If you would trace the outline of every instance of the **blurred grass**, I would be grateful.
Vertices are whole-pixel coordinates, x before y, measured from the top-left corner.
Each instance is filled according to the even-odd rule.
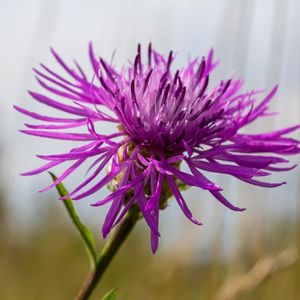
[[[262,231],[257,237],[265,242],[259,247],[246,247],[247,243],[242,243],[243,239],[247,240],[248,232],[241,230],[238,251],[231,257],[224,259],[219,252],[219,246],[212,242],[209,259],[199,261],[199,253],[194,248],[190,251],[172,251],[172,256],[166,251],[160,251],[159,255],[153,256],[149,250],[148,236],[141,225],[138,226],[114,260],[103,281],[91,299],[100,299],[110,288],[119,287],[117,299],[132,300],[162,299],[166,300],[201,299],[215,299],[220,292],[222,286],[231,278],[239,278],[251,270],[258,260],[278,254],[288,247],[299,247],[299,233],[295,230],[300,226],[292,226],[288,221],[274,225],[271,232]],[[88,272],[88,261],[82,244],[79,237],[73,232],[72,226],[66,226],[66,216],[59,211],[62,206],[54,204],[33,231],[22,241],[18,241],[6,225],[4,206],[0,210],[0,231],[1,235],[0,248],[1,265],[0,274],[0,300],[34,300],[73,299]],[[299,261],[291,266],[275,273],[252,289],[234,299],[248,300],[252,299],[293,300],[299,299],[300,291],[300,265]],[[254,245],[259,241],[254,239],[250,242]]]

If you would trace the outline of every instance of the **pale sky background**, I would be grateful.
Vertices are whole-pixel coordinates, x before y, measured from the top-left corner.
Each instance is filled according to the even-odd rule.
[[[258,0],[176,0],[117,0],[88,0],[26,0],[0,0],[0,35],[1,41],[0,54],[0,119],[1,189],[5,192],[11,228],[17,232],[29,229],[49,206],[49,201],[56,201],[56,195],[54,191],[43,194],[36,193],[38,189],[48,184],[50,180],[47,173],[34,177],[20,177],[20,172],[34,168],[41,163],[34,154],[62,152],[65,148],[62,143],[26,136],[16,132],[27,119],[13,110],[12,105],[17,104],[41,113],[49,110],[30,98],[26,90],[41,90],[35,81],[31,68],[42,62],[51,66],[55,63],[50,54],[49,47],[53,46],[69,63],[75,57],[85,68],[89,68],[87,53],[88,42],[92,40],[98,54],[109,59],[113,51],[117,49],[115,61],[119,66],[133,55],[139,41],[145,48],[150,40],[156,49],[166,54],[172,49],[178,52],[178,65],[184,64],[189,56],[204,56],[212,46],[221,62],[215,74],[215,81],[232,76],[245,78],[245,89],[266,88],[266,91],[279,81],[280,89],[273,102],[273,109],[280,112],[279,116],[251,127],[252,130],[269,130],[273,128],[300,123],[300,0]],[[274,181],[287,180],[289,184],[270,191],[254,187],[220,176],[212,178],[225,187],[225,195],[235,203],[248,209],[242,214],[229,211],[199,189],[192,189],[185,193],[196,216],[206,224],[200,228],[186,222],[179,208],[173,203],[162,214],[162,244],[178,243],[181,230],[188,230],[192,239],[209,240],[214,232],[221,229],[225,232],[224,239],[228,241],[237,233],[239,224],[263,226],[272,226],[272,220],[287,216],[291,221],[299,217],[299,168],[287,173],[280,173],[273,176]],[[85,221],[99,230],[105,209],[91,207],[87,204],[108,192],[104,191],[77,204]],[[78,174],[66,185],[72,187],[83,178],[83,174]],[[290,159],[295,163],[300,163],[299,157]],[[299,131],[295,136],[300,138]]]

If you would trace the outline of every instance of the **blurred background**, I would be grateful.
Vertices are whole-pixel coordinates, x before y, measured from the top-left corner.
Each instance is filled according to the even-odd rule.
[[[35,299],[72,299],[81,285],[88,271],[88,262],[83,247],[54,190],[41,194],[36,191],[50,182],[48,174],[31,177],[22,177],[18,174],[42,164],[34,154],[62,153],[66,146],[62,143],[26,136],[18,132],[28,120],[13,110],[12,105],[16,104],[41,113],[48,110],[30,98],[26,90],[41,91],[35,80],[31,69],[41,62],[52,67],[55,63],[48,50],[51,45],[70,63],[74,57],[90,72],[87,54],[88,41],[93,41],[98,54],[109,59],[116,48],[115,62],[119,66],[133,55],[139,42],[145,47],[150,40],[156,49],[166,54],[172,49],[178,52],[177,63],[182,66],[190,56],[204,56],[212,46],[221,62],[215,74],[215,81],[232,76],[245,78],[245,89],[265,88],[266,92],[279,82],[280,89],[273,102],[272,109],[281,113],[277,117],[255,124],[246,130],[263,131],[300,123],[300,2],[296,0],[154,0],[150,1],[142,0],[62,0],[0,0],[0,110],[0,177],[0,300]],[[298,252],[300,244],[300,174],[297,168],[289,172],[277,174],[271,178],[275,181],[287,180],[289,184],[270,190],[254,187],[220,176],[211,177],[225,188],[225,195],[235,203],[248,209],[241,214],[228,211],[204,192],[194,188],[184,192],[194,213],[205,225],[199,228],[187,221],[176,204],[171,201],[169,207],[161,213],[161,246],[154,257],[150,250],[148,229],[142,221],[136,228],[91,299],[98,299],[111,288],[119,286],[118,299],[130,300],[229,299],[300,299],[300,267]],[[94,232],[100,248],[102,244],[100,230],[106,208],[93,208],[88,205],[98,198],[102,198],[107,191],[75,204],[83,220]],[[83,179],[84,174],[78,174],[64,184],[70,189]],[[292,163],[300,163],[299,157],[290,159]],[[300,138],[299,132],[293,136]]]

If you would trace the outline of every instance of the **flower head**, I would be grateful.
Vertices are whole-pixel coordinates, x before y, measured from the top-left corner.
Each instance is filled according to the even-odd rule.
[[[223,81],[213,88],[209,88],[209,76],[217,64],[213,59],[213,54],[211,50],[206,58],[192,60],[187,66],[175,72],[171,72],[171,65],[174,59],[173,51],[166,57],[153,50],[150,43],[146,62],[142,61],[140,44],[133,62],[119,71],[112,64],[96,56],[91,44],[89,50],[90,59],[94,72],[93,78],[89,78],[75,61],[75,70],[68,66],[55,51],[51,50],[55,58],[69,77],[63,77],[41,63],[41,70],[34,69],[38,81],[52,96],[47,96],[34,92],[30,92],[31,96],[39,102],[66,113],[65,118],[45,116],[16,106],[17,111],[44,123],[40,125],[25,124],[29,128],[21,132],[40,137],[81,142],[80,146],[71,149],[67,153],[39,156],[46,164],[22,175],[32,175],[37,174],[69,161],[73,163],[58,178],[55,182],[42,191],[48,190],[69,176],[87,161],[91,163],[85,180],[69,194],[72,199],[79,200],[97,192],[105,185],[110,184],[112,192],[109,196],[96,202],[93,207],[111,203],[104,222],[102,231],[104,238],[133,205],[137,205],[151,230],[151,243],[153,252],[157,250],[159,235],[159,209],[165,206],[168,198],[173,195],[185,215],[194,223],[201,224],[191,213],[180,191],[180,185],[196,186],[207,191],[228,208],[237,211],[243,210],[230,203],[221,193],[222,188],[206,177],[206,172],[227,174],[250,184],[269,188],[279,186],[285,182],[273,183],[266,182],[262,179],[272,172],[289,170],[295,166],[277,166],[288,162],[283,156],[300,153],[299,141],[285,136],[299,127],[299,125],[261,134],[246,134],[238,132],[241,128],[257,119],[269,116],[268,105],[276,92],[277,86],[261,100],[257,100],[261,91],[241,92],[243,81],[230,79]],[[116,131],[112,134],[105,134],[96,124],[106,122],[115,124]],[[108,165],[108,172],[102,178],[100,172]],[[179,170],[181,163],[185,163],[188,171]],[[74,131],[79,127],[83,128],[84,132]]]

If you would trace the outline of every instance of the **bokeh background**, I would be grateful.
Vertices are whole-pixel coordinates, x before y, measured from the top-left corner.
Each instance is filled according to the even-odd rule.
[[[81,285],[88,271],[88,263],[83,247],[54,190],[40,195],[37,190],[51,182],[47,173],[36,177],[20,177],[20,172],[34,168],[41,163],[33,154],[62,152],[66,145],[23,135],[16,131],[22,128],[26,119],[12,109],[12,105],[17,104],[39,112],[48,110],[30,99],[27,90],[40,90],[30,69],[42,62],[51,66],[55,63],[48,50],[51,45],[70,63],[75,57],[85,68],[90,68],[87,57],[87,43],[92,40],[99,55],[109,59],[116,48],[115,62],[120,65],[133,55],[139,41],[145,48],[150,40],[159,51],[167,54],[171,48],[178,52],[178,65],[184,64],[189,56],[204,56],[212,46],[221,62],[215,74],[215,81],[232,76],[245,78],[245,89],[265,88],[267,93],[278,81],[281,87],[272,104],[272,109],[281,113],[277,117],[252,125],[249,130],[267,130],[300,122],[300,2],[296,0],[151,0],[62,0],[0,0],[0,167],[0,300],[72,299]],[[225,193],[233,202],[248,209],[241,214],[228,211],[204,192],[194,189],[186,190],[185,195],[195,213],[205,224],[200,228],[188,222],[173,201],[161,215],[161,245],[157,254],[153,257],[149,244],[148,228],[141,222],[118,255],[92,299],[98,299],[109,289],[119,286],[118,299],[131,300],[178,299],[273,299],[300,299],[300,266],[298,253],[300,242],[300,168],[288,172],[274,175],[274,181],[288,180],[288,184],[272,190],[251,187],[226,177],[216,176],[215,180],[226,188]],[[100,248],[102,244],[100,229],[106,208],[91,208],[89,203],[108,192],[75,203],[84,222],[93,229]],[[64,184],[71,188],[83,178],[84,174],[78,174]],[[292,163],[300,163],[300,157],[291,159]],[[300,138],[299,132],[293,136]]]

